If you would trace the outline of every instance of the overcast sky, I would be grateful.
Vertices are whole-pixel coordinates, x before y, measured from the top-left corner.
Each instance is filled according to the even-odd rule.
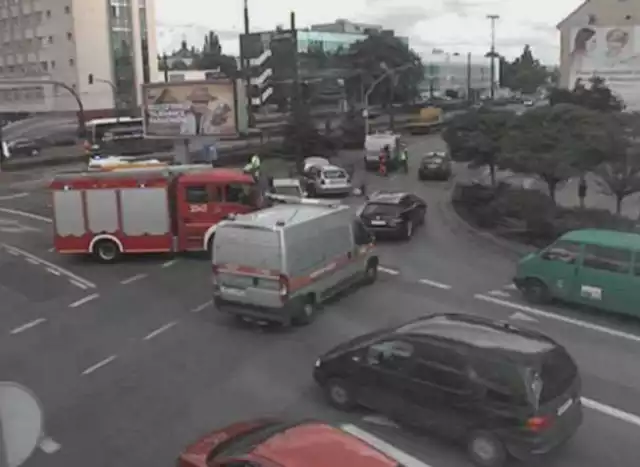
[[[490,47],[490,23],[486,18],[486,14],[497,14],[501,16],[497,24],[497,50],[511,58],[520,53],[524,44],[530,44],[536,56],[549,65],[557,63],[559,52],[559,34],[554,26],[583,2],[580,0],[437,0],[269,0],[249,0],[251,30],[272,30],[277,24],[288,25],[290,10],[296,10],[298,28],[315,23],[331,22],[340,17],[354,21],[380,24],[410,38],[410,45],[419,52],[426,52],[438,47],[448,52],[484,54]],[[243,29],[243,0],[228,0],[221,2],[210,0],[155,0],[161,36],[158,43],[161,48],[172,46],[183,37],[190,40],[194,33],[212,29],[221,37],[224,53],[238,54],[237,34]]]

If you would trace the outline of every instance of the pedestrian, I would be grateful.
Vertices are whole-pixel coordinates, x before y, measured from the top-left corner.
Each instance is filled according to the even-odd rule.
[[[580,179],[578,187],[578,194],[580,206],[582,208],[586,207],[585,206],[585,200],[587,193],[587,184],[586,179],[583,175]]]
[[[384,150],[380,152],[379,161],[379,174],[384,177],[388,176],[387,175],[387,156]]]
[[[257,182],[260,178],[261,161],[258,154],[254,154],[250,159],[248,163],[244,167],[244,171],[251,174]]]
[[[405,145],[403,147],[400,154],[400,161],[405,173],[408,173],[408,151]]]

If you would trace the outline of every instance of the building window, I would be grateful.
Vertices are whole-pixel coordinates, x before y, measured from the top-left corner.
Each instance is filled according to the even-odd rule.
[[[71,41],[72,39],[73,41],[73,34],[71,32],[67,32],[67,39]]]
[[[56,64],[55,60],[52,60],[51,63],[51,69],[55,69],[56,65]]]
[[[71,67],[75,66],[75,60],[72,58],[69,59],[69,64]]]
[[[49,36],[48,38],[48,42],[49,44],[53,44],[54,42],[54,38],[53,36]]]
[[[596,15],[592,14],[589,14],[588,17],[588,24],[591,25],[595,25],[597,21]]]
[[[47,18],[51,18],[52,14],[51,10],[47,10],[46,12],[46,16]]]
[[[66,14],[70,14],[71,12],[71,7],[67,5],[67,6],[64,7],[64,11]]]
[[[48,63],[46,61],[42,61],[41,63],[40,61],[40,66],[41,70],[45,72],[48,71]]]

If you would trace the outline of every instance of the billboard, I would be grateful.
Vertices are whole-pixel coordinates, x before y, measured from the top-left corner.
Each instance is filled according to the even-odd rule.
[[[201,136],[234,137],[238,135],[235,88],[233,80],[223,79],[218,80],[164,83],[155,83],[143,85],[143,98],[145,129],[145,136],[151,138],[185,138]]]
[[[573,86],[579,79],[585,81],[594,75],[604,79],[614,93],[623,99],[629,110],[640,110],[640,27],[625,26],[615,27],[597,27],[588,26],[571,29],[570,68],[570,85]]]

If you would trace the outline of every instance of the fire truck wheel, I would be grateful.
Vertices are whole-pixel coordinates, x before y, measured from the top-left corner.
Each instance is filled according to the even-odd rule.
[[[119,258],[121,253],[117,244],[111,240],[101,240],[95,244],[93,249],[93,253],[97,260],[103,263],[109,263],[117,261]]]

